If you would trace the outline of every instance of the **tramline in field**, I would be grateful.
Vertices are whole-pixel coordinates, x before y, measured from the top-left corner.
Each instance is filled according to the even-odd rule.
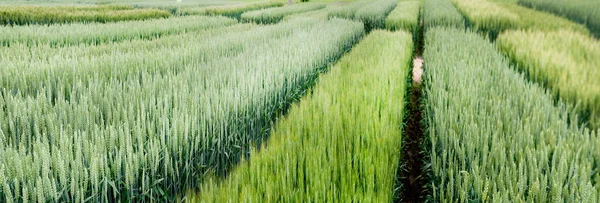
[[[435,202],[600,202],[600,179],[600,49],[596,0],[317,0],[303,1],[271,0],[123,0],[0,1],[0,202]]]

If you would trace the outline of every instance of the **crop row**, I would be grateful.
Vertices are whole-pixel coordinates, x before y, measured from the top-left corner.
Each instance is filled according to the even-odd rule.
[[[205,9],[205,14],[210,15],[221,15],[233,18],[240,19],[241,15],[246,12],[257,10],[284,6],[281,2],[270,1],[268,2],[262,2],[249,4],[235,5],[223,6],[209,7]]]
[[[518,3],[528,7],[550,12],[556,14],[560,16],[566,17],[572,20],[583,24],[598,38],[600,38],[600,13],[598,9],[600,8],[600,1],[590,0],[519,0]]]
[[[458,11],[452,4],[449,0],[424,0],[424,10],[423,15],[424,25],[425,29],[426,29],[438,26],[452,27],[459,28],[464,28],[465,24],[463,17]]]
[[[255,22],[261,24],[266,24],[277,23],[281,21],[284,17],[289,15],[311,11],[322,9],[326,7],[326,4],[314,3],[300,3],[296,4],[282,7],[265,9],[261,10],[246,12],[241,15],[241,22]]]
[[[529,78],[549,89],[557,96],[573,105],[579,105],[579,116],[582,121],[590,123],[590,127],[595,128],[600,127],[600,99],[598,78],[600,65],[598,51],[600,47],[598,41],[592,38],[586,28],[562,18],[519,6],[513,3],[498,3],[475,0],[453,0],[467,17],[474,28],[487,32],[493,37],[498,37],[499,32],[506,31],[506,35],[500,33],[499,48],[527,74]]]
[[[516,62],[521,69],[533,80],[540,83],[551,90],[556,95],[572,104],[577,104],[581,109],[581,116],[584,121],[589,121],[592,128],[600,128],[600,42],[591,37],[579,33],[566,30],[549,32],[533,31],[509,31],[500,35],[497,41],[500,49]]]
[[[47,24],[81,22],[110,22],[132,20],[141,20],[155,18],[165,18],[171,15],[168,11],[153,9],[136,9],[130,6],[118,5],[106,5],[102,6],[58,6],[54,7],[44,6],[6,6],[0,7],[0,25],[17,25],[40,24]]]
[[[394,187],[400,158],[405,98],[413,48],[412,35],[406,32],[373,31],[324,75],[319,80],[312,92],[291,108],[288,116],[278,122],[272,131],[269,142],[260,150],[253,150],[248,161],[241,163],[228,178],[221,182],[214,180],[205,182],[193,201],[210,202],[391,202],[395,194]]]
[[[190,16],[188,17],[182,17],[163,19],[157,19],[142,21],[127,21],[102,24],[103,23],[82,24],[76,23],[72,24],[54,25],[47,26],[43,25],[13,26],[0,28],[0,43],[4,46],[10,46],[16,43],[26,44],[30,46],[44,45],[48,44],[52,46],[83,45],[93,45],[118,42],[135,39],[152,39],[167,35],[227,26],[237,23],[236,20],[224,17]]]
[[[392,31],[399,30],[404,30],[409,31],[414,34],[417,33],[420,26],[419,24],[420,16],[422,9],[421,10],[422,1],[418,0],[403,0],[398,3],[396,7],[388,16],[385,21],[385,28]]]
[[[397,0],[379,0],[375,1],[359,1],[351,3],[349,5],[337,7],[329,12],[329,16],[332,17],[344,18],[356,20],[363,22],[367,31],[374,29],[381,29],[385,28],[385,20],[388,14],[395,8],[397,4]]]
[[[431,184],[430,188],[432,201],[437,202],[596,202],[600,200],[600,192],[598,168],[600,140],[598,134],[577,126],[576,118],[570,117],[567,105],[561,102],[554,103],[553,95],[533,83],[528,82],[523,75],[519,74],[510,68],[509,61],[486,39],[472,32],[449,28],[433,28],[427,31],[424,58],[426,62],[425,83],[425,102],[426,121],[428,128],[428,151],[430,156]]]
[[[260,26],[246,30],[213,35],[198,43],[189,43],[182,49],[152,50],[156,57],[179,63],[181,54],[186,54],[182,64],[170,64],[157,60],[147,64],[142,61],[107,62],[112,71],[134,69],[121,77],[115,78],[99,69],[88,70],[68,78],[54,77],[66,71],[51,63],[43,67],[30,82],[44,85],[30,91],[19,91],[30,87],[1,88],[0,96],[0,199],[23,201],[119,201],[166,200],[196,184],[208,170],[221,176],[246,153],[250,146],[260,143],[273,118],[282,112],[290,102],[301,94],[306,87],[306,81],[315,76],[361,36],[364,32],[361,24],[342,20],[320,21],[301,19],[266,27]],[[96,57],[91,56],[56,61],[74,66],[69,70],[75,73],[87,68]],[[174,70],[167,68],[159,75],[139,67],[153,67],[161,68],[166,67],[180,67]],[[149,59],[150,55],[139,55],[135,52],[130,52],[122,57]],[[213,52],[201,48],[212,43],[224,43]],[[20,67],[25,71],[33,67]],[[2,72],[13,70],[2,68]]]
[[[458,9],[465,17],[469,25],[480,31],[487,32],[494,40],[499,33],[505,30],[518,29],[547,31],[564,30],[569,30],[582,33],[586,35],[590,35],[589,31],[582,25],[577,24],[563,18],[547,13],[537,11],[517,5],[513,3],[498,3],[485,0],[451,0]]]

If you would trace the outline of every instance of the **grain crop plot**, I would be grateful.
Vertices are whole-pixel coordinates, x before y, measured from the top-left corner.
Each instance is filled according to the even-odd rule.
[[[569,120],[567,107],[561,102],[555,105],[551,94],[535,84],[529,82],[521,75],[509,68],[509,62],[484,38],[469,31],[445,28],[435,28],[427,31],[424,57],[426,61],[426,115],[430,144],[428,152],[431,158],[431,182],[432,200],[439,202],[467,201],[472,200],[509,202],[518,201],[544,202],[553,201],[578,202],[598,201],[600,190],[596,184],[598,177],[596,163],[600,158],[597,148],[600,143],[598,134],[576,125],[576,121]]]
[[[209,39],[187,43],[199,33],[191,33],[169,38],[163,46],[146,52],[101,53],[97,55],[81,56],[71,53],[76,47],[60,48],[66,56],[75,55],[73,59],[51,57],[48,62],[43,56],[34,67],[3,67],[2,72],[20,76],[3,78],[1,123],[2,157],[0,164],[3,177],[2,199],[72,201],[87,199],[98,201],[140,201],[154,198],[171,200],[181,189],[195,185],[202,173],[209,170],[221,175],[243,155],[249,147],[261,139],[261,134],[274,116],[302,91],[303,83],[338,56],[363,34],[362,24],[340,20],[322,21],[300,19],[276,25],[247,27],[248,31],[231,29],[225,35],[205,35]],[[148,42],[131,41],[140,46],[158,45],[162,39]],[[184,51],[172,48],[172,43],[179,44]],[[115,46],[114,50],[122,49],[119,44],[101,46]],[[157,59],[152,63],[147,63],[147,59]],[[11,57],[18,63],[19,57]],[[27,72],[27,77],[23,78],[23,72]],[[119,57],[131,57],[124,60]]]
[[[288,116],[276,124],[268,144],[262,149],[253,151],[249,161],[242,163],[226,180],[206,182],[192,201],[211,202],[303,202],[309,201],[324,202],[340,201],[344,202],[357,201],[391,202],[394,197],[394,183],[399,160],[402,132],[400,126],[404,113],[404,104],[413,46],[411,34],[404,32],[373,31],[334,66],[329,73],[322,76],[311,94],[292,107]]]
[[[0,0],[0,202],[424,202],[600,202],[600,140],[598,136],[598,63],[600,43],[597,38],[595,0],[375,0],[327,0],[293,1],[291,6],[285,0],[188,0],[178,1],[146,0],[106,0],[16,1]],[[424,70],[417,67],[424,54]]]
[[[0,6],[0,24],[5,25],[52,24],[60,24],[76,22],[102,22],[100,23],[133,20],[140,20],[156,18],[165,18],[171,16],[169,12],[162,10],[152,8],[142,9],[137,9],[128,5],[111,5],[89,6],[37,6],[28,5],[24,6]]]

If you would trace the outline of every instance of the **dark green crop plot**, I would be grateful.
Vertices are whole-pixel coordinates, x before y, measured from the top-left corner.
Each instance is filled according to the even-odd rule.
[[[156,9],[136,9],[130,6],[122,5],[103,5],[99,6],[0,6],[0,24],[5,25],[9,25],[50,24],[80,22],[102,22],[100,23],[133,20],[140,20],[156,18],[165,18],[171,16],[170,12]]]
[[[519,0],[518,3],[525,6],[536,9],[549,12],[561,16],[566,17],[576,22],[583,24],[594,34],[596,38],[600,38],[600,1],[594,0]]]

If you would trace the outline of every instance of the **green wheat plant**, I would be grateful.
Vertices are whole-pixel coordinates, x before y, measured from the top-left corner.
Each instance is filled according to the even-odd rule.
[[[0,28],[0,43],[4,46],[10,46],[16,43],[26,44],[30,46],[35,46],[47,44],[54,46],[85,45],[95,45],[107,43],[113,43],[135,39],[152,39],[167,35],[227,26],[237,24],[236,20],[224,17],[191,16],[182,17],[163,19],[157,19],[142,21],[127,21],[102,24],[104,23],[82,24],[78,23],[59,25],[51,25],[47,26],[43,25],[13,26]]]
[[[564,100],[580,105],[583,113],[583,120],[589,121],[592,128],[600,128],[600,42],[591,37],[576,32],[570,31],[540,32],[540,31],[509,31],[500,35],[497,40],[499,49],[520,65],[519,68],[526,72],[529,77],[534,80],[551,89],[554,94],[559,96]]]
[[[355,14],[358,10],[373,2],[367,1],[354,1],[356,2],[347,3],[341,6],[334,8],[329,12],[329,16],[332,17],[342,18],[349,19],[353,19],[355,15]]]
[[[329,202],[391,202],[394,197],[394,183],[400,160],[404,106],[413,47],[412,35],[406,32],[393,32],[376,30],[372,32],[325,74],[321,76],[312,92],[291,108],[289,115],[276,123],[266,146],[259,150],[252,150],[249,160],[243,162],[225,180],[219,181],[215,179],[205,182],[190,201],[195,202]]]
[[[205,8],[205,14],[210,15],[221,15],[238,19],[240,19],[242,14],[246,12],[257,10],[283,6],[283,3],[274,1],[270,1],[266,2],[262,2],[249,4],[235,5],[231,5],[211,7]]]
[[[584,26],[556,16],[551,14],[537,11],[511,3],[502,3],[490,2],[486,0],[451,0],[458,9],[465,17],[470,26],[477,30],[485,32],[494,39],[503,31],[508,30],[518,30],[522,29],[529,30],[552,31],[565,29],[581,33],[585,35],[590,35],[590,32]]]
[[[63,47],[53,56],[29,56],[30,65],[23,63],[15,56],[8,57],[16,65],[0,68],[0,133],[0,201],[67,202],[112,202],[171,201],[188,189],[196,187],[205,174],[225,175],[243,157],[248,155],[251,146],[260,145],[274,119],[308,88],[307,84],[362,36],[364,32],[363,24],[339,19],[327,20],[299,19],[269,26],[247,25],[174,35],[164,39],[156,39],[156,44],[139,40],[90,47],[87,53],[72,53],[77,47]],[[127,43],[149,49],[127,49]]]
[[[315,3],[299,3],[282,7],[265,9],[254,11],[246,12],[241,15],[241,22],[253,22],[261,24],[268,24],[277,23],[281,21],[285,16],[317,10],[323,9],[327,6],[325,4]]]
[[[458,11],[451,3],[449,0],[424,0],[424,6],[423,17],[424,25],[425,29],[438,26],[460,28],[464,28],[465,24],[463,17]]]
[[[0,7],[0,25],[18,25],[41,24],[46,25],[60,23],[60,24],[78,22],[111,22],[133,20],[140,20],[156,18],[165,18],[171,15],[169,12],[162,10],[147,8],[149,9],[136,9],[130,6],[124,5],[112,5],[90,6],[37,6],[24,5],[20,6],[4,6]]]
[[[424,58],[425,62],[424,88],[425,100],[424,104],[427,133],[426,149],[429,159],[431,201],[436,202],[596,202],[600,200],[600,188],[597,184],[600,177],[597,164],[600,159],[600,139],[597,133],[577,125],[577,118],[570,116],[568,105],[561,101],[555,103],[553,95],[534,83],[529,82],[523,75],[510,68],[510,62],[488,40],[473,32],[460,29],[438,27],[430,29],[426,34]]]
[[[600,1],[590,0],[518,0],[518,3],[525,6],[536,9],[553,13],[560,16],[566,17],[576,22],[583,24],[593,33],[596,38],[600,38]]]
[[[335,17],[351,19],[363,22],[365,25],[365,29],[368,31],[375,29],[381,29],[385,28],[385,20],[389,13],[395,8],[397,4],[397,0],[379,0],[375,1],[360,1],[335,9],[331,12],[329,14],[330,17]]]
[[[365,28],[368,30],[377,29],[381,29],[385,28],[385,20],[389,13],[395,8],[397,4],[397,0],[379,0],[374,2],[373,2],[360,9],[355,13],[354,18],[361,21],[365,24]]]
[[[420,1],[408,0],[410,1],[400,1],[397,5],[395,9],[390,13],[386,19],[385,24],[385,28],[392,31],[400,30],[404,30],[412,32],[414,34],[418,32],[419,27],[419,23],[421,11],[422,2]]]

